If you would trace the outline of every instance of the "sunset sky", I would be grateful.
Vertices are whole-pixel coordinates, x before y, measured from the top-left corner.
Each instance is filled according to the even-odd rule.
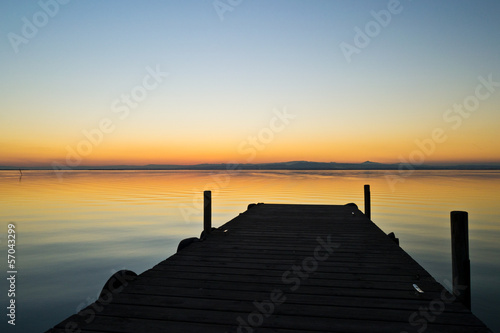
[[[0,166],[49,166],[56,162],[64,166],[222,163],[229,162],[253,163],[301,160],[329,162],[363,162],[367,160],[388,163],[410,160],[414,163],[500,162],[500,4],[497,0],[477,1],[393,0],[389,1],[271,0],[183,0],[129,1],[5,0],[0,3],[0,26],[2,34],[0,45]]]

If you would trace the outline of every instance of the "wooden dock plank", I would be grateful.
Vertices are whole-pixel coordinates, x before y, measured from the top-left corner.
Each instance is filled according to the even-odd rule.
[[[148,307],[152,306],[158,308],[162,308],[172,315],[176,310],[180,310],[179,315],[181,318],[183,309],[188,310],[192,309],[229,312],[234,312],[234,309],[247,312],[251,312],[255,310],[252,303],[245,300],[225,300],[198,298],[155,296],[146,298],[141,295],[127,294],[129,295],[119,295],[114,303],[124,306],[142,307],[142,311],[149,311]],[[275,314],[298,316],[302,316],[307,315],[315,317],[354,319],[361,317],[372,320],[378,320],[408,322],[407,312],[400,309],[386,309],[382,312],[376,311],[369,307],[357,307],[355,312],[352,308],[347,307],[343,304],[337,306],[329,304],[322,305],[298,304],[291,302],[286,302],[276,309]],[[479,321],[473,318],[463,317],[462,313],[454,312],[443,312],[443,314],[436,318],[435,323],[442,324],[465,324],[480,325]]]
[[[489,332],[488,328],[463,305],[453,300],[453,296],[381,230],[352,205],[293,205],[264,204],[255,206],[212,232],[205,240],[194,243],[142,274],[119,294],[113,294],[108,302],[94,304],[57,325],[51,332],[67,332],[67,326],[86,332],[280,332],[285,333],[310,332],[412,332],[425,328],[425,332]],[[418,293],[412,285],[417,284],[425,293]]]
[[[424,299],[415,300],[403,299],[375,298],[362,297],[342,296],[316,295],[312,300],[310,294],[293,294],[287,295],[287,302],[299,304],[322,305],[335,305],[349,307],[363,307],[403,309],[414,309],[416,305],[425,306],[429,306],[429,301]],[[197,289],[177,287],[178,288],[158,286],[154,292],[148,286],[138,285],[133,285],[123,295],[130,294],[147,295],[146,299],[152,296],[182,297],[191,298],[233,300],[242,300],[252,302],[258,299],[264,299],[269,296],[269,292],[237,291],[233,291],[230,293],[221,293],[217,290],[205,289],[201,290]],[[455,303],[448,304],[443,311],[469,312],[461,306]]]

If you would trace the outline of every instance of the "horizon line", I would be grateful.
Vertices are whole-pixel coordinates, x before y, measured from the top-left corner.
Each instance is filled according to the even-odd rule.
[[[257,168],[264,170],[262,167],[274,167],[270,170],[295,170],[299,169],[306,170],[347,170],[353,168],[359,170],[389,170],[400,169],[403,167],[410,169],[465,169],[469,168],[478,169],[500,169],[500,162],[434,162],[419,164],[414,164],[405,162],[391,163],[387,163],[368,161],[355,163],[351,162],[321,162],[300,160],[302,161],[271,162],[253,163],[233,163],[229,162],[213,163],[179,164],[156,164],[152,163],[139,165],[129,164],[108,164],[104,165],[100,164],[92,165],[69,166],[60,164],[46,165],[23,166],[19,165],[0,165],[0,170],[61,170],[104,170],[108,169],[119,170],[142,170],[146,169],[165,170],[202,170],[221,169],[221,167],[237,169],[243,166],[248,169]],[[328,164],[332,168],[325,168]],[[310,165],[311,169],[305,168]],[[338,168],[333,167],[338,166]]]

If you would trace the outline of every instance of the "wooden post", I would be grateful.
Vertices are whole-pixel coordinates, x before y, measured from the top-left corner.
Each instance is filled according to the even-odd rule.
[[[364,191],[365,209],[365,216],[368,217],[371,221],[371,206],[370,189],[370,185],[364,185]]]
[[[207,236],[211,231],[212,226],[211,225],[211,191],[204,191],[204,235]]]
[[[460,301],[469,309],[471,309],[471,296],[470,269],[469,248],[468,225],[468,213],[463,211],[452,211],[450,215],[451,221],[451,235],[452,257],[453,292],[456,297]]]

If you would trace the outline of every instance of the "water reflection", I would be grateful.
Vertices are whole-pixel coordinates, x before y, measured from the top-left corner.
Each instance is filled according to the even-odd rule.
[[[487,171],[418,171],[397,185],[394,192],[387,181],[385,171],[243,171],[231,175],[215,171],[67,171],[61,183],[52,171],[24,171],[21,179],[18,171],[0,171],[0,187],[1,217],[5,224],[11,220],[17,225],[20,280],[18,300],[22,307],[23,319],[16,328],[19,332],[42,331],[74,312],[81,302],[96,295],[112,273],[124,268],[140,273],[173,254],[180,239],[199,235],[202,227],[202,191],[212,189],[213,211],[213,224],[218,227],[246,209],[247,205],[254,202],[341,204],[353,201],[363,208],[363,184],[371,184],[372,198],[372,220],[386,232],[395,232],[403,247],[440,282],[451,279],[449,212],[453,210],[469,211],[473,312],[495,329],[500,329],[500,324],[492,310],[500,307],[500,290],[494,278],[500,276],[500,246],[497,241],[500,235],[499,206],[500,173]],[[43,319],[35,321],[43,313]]]

